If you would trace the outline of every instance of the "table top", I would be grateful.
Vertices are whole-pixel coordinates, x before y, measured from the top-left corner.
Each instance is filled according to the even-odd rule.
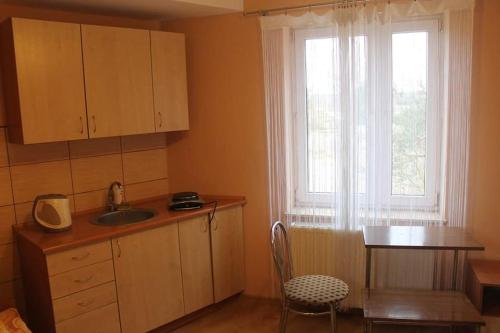
[[[463,293],[454,291],[399,290],[371,289],[369,290],[364,290],[364,317],[371,320],[376,321],[407,323],[447,324],[478,325],[485,325],[484,321],[479,313],[468,299]]]
[[[481,285],[485,286],[500,287],[500,261],[498,260],[469,259],[470,269],[475,273],[476,277]]]
[[[484,250],[484,246],[474,240],[470,234],[460,228],[441,226],[431,226],[427,227],[421,226],[365,226],[363,229],[364,243],[366,248],[372,248],[419,249],[452,250]]]

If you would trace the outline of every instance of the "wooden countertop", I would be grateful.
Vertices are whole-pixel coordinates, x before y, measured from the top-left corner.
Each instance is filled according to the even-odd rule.
[[[153,209],[159,214],[154,217],[143,222],[116,226],[105,226],[92,224],[90,221],[104,212],[101,210],[80,214],[73,216],[72,228],[67,231],[53,233],[44,231],[39,225],[33,222],[14,226],[15,235],[33,244],[45,254],[50,254],[91,243],[125,235],[143,230],[157,227],[178,221],[207,214],[213,210],[214,204],[206,205],[203,208],[189,211],[178,211],[176,212],[167,210],[168,196],[167,196],[131,204],[135,208],[144,208]],[[207,202],[217,200],[217,210],[223,209],[235,206],[244,205],[246,202],[244,197],[218,196],[206,196],[200,196]]]
[[[484,246],[473,239],[471,235],[462,229],[454,227],[438,226],[431,226],[427,227],[419,226],[363,226],[364,243],[366,248],[378,248],[421,249],[448,250],[484,250]]]

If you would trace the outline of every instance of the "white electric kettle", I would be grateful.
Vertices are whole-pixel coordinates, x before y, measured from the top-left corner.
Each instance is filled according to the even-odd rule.
[[[72,223],[68,197],[61,194],[47,194],[43,195],[37,196],[34,203],[32,213],[34,220],[48,231],[63,231],[71,228]]]

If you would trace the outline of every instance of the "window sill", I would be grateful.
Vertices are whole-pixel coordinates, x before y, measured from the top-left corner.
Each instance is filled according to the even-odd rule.
[[[357,224],[360,228],[365,225],[402,225],[419,226],[442,225],[447,225],[447,220],[438,212],[412,211],[406,210],[390,210],[392,211],[380,212],[376,214],[372,212],[368,213],[368,216],[360,216]],[[337,226],[332,225],[334,219],[336,215],[335,209],[331,208],[318,207],[314,208],[308,207],[294,207],[284,214],[292,226],[303,227],[333,228],[338,229],[342,229]]]

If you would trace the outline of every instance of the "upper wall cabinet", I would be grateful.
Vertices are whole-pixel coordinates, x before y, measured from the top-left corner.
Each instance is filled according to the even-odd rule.
[[[184,130],[189,129],[187,84],[185,44],[185,38],[183,34],[157,31],[151,31],[151,50],[154,97],[156,132]]]
[[[153,97],[150,40],[150,31],[144,30],[88,25],[82,25],[82,41],[87,103],[87,110],[89,122],[89,135],[92,138],[147,133],[155,132],[155,123],[153,105]]]
[[[9,139],[13,142],[26,144],[88,138],[85,102],[80,25],[76,24],[44,21],[18,18],[13,18],[2,23],[2,55],[6,109],[8,113]]]

